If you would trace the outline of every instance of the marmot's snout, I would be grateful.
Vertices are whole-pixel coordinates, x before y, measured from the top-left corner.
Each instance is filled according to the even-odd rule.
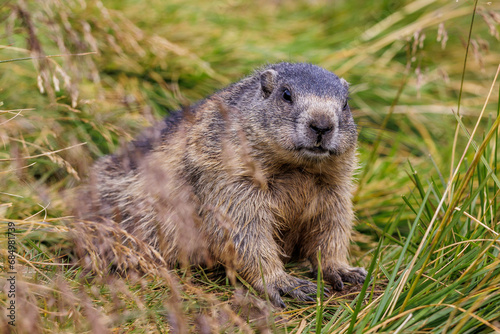
[[[308,155],[317,156],[328,155],[331,151],[332,147],[334,146],[335,136],[338,126],[335,115],[325,112],[310,113],[303,122],[303,127],[298,131],[302,132],[302,140],[301,147]]]
[[[333,132],[334,128],[334,123],[333,119],[324,114],[320,115],[312,118],[309,122],[308,131],[314,142],[315,146],[319,146],[323,140],[327,137],[331,137],[331,133]]]

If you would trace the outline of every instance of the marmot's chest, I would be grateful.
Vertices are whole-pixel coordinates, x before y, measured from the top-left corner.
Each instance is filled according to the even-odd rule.
[[[270,185],[271,195],[271,208],[279,223],[285,227],[290,227],[306,221],[314,220],[318,216],[322,215],[327,209],[332,200],[332,196],[334,196],[334,185],[330,185],[324,178],[317,176],[295,172],[283,174],[274,177]]]

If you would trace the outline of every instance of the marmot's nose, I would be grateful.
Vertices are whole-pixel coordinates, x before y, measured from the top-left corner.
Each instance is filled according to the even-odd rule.
[[[323,135],[328,133],[333,130],[334,127],[332,122],[329,119],[325,118],[320,118],[310,122],[309,127],[315,134],[319,135]]]

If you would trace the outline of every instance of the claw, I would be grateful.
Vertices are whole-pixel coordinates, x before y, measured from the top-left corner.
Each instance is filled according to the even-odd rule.
[[[346,282],[356,284],[361,284],[365,281],[367,273],[364,268],[352,267],[342,267],[338,268],[330,268],[327,270],[325,270],[325,280],[329,282],[334,290],[338,291],[342,290],[344,286],[343,282]]]
[[[339,291],[343,290],[344,285],[342,281],[340,280],[336,281],[332,286],[332,287],[335,291]]]
[[[282,309],[286,308],[286,304],[283,301],[279,295],[277,295],[271,296],[270,294],[269,299],[273,306],[277,307],[278,308]]]
[[[337,291],[341,291],[343,288],[343,281],[341,277],[337,271],[336,270],[332,270],[328,272],[325,272],[325,280],[327,280],[332,286],[333,290]]]
[[[286,304],[281,300],[280,302],[279,300],[279,304],[278,307],[282,309],[286,308]]]
[[[300,290],[301,289],[294,289],[288,293],[289,295],[297,300],[302,301],[310,302],[314,302],[316,300],[310,296],[305,292]]]
[[[286,275],[272,284],[269,284],[267,290],[269,294],[271,300],[276,307],[284,308],[286,306],[279,297],[281,295],[287,295],[297,300],[302,301],[311,302],[315,302],[315,298],[308,296],[313,294],[316,295],[317,291],[317,285],[307,280],[296,278],[290,275],[286,274]],[[273,291],[274,293],[270,292]]]
[[[304,298],[306,302],[315,302],[315,299],[310,296],[306,295]]]

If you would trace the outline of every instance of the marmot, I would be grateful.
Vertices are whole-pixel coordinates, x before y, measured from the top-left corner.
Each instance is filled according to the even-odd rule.
[[[342,290],[343,282],[362,283],[367,275],[365,269],[348,266],[347,257],[354,214],[352,206],[353,172],[357,166],[356,150],[357,131],[348,103],[348,83],[331,72],[312,64],[283,62],[269,65],[257,70],[251,75],[188,108],[175,112],[160,123],[147,130],[123,152],[101,158],[93,168],[97,192],[95,213],[119,223],[124,229],[157,248],[171,266],[180,261],[202,261],[213,260],[227,265],[232,261],[237,273],[261,293],[266,292],[274,305],[285,307],[280,296],[286,294],[300,300],[313,301],[309,294],[316,293],[316,284],[296,278],[285,272],[283,263],[292,257],[310,260],[314,271],[318,268],[318,251],[321,250],[321,265],[324,279],[336,290]]]

